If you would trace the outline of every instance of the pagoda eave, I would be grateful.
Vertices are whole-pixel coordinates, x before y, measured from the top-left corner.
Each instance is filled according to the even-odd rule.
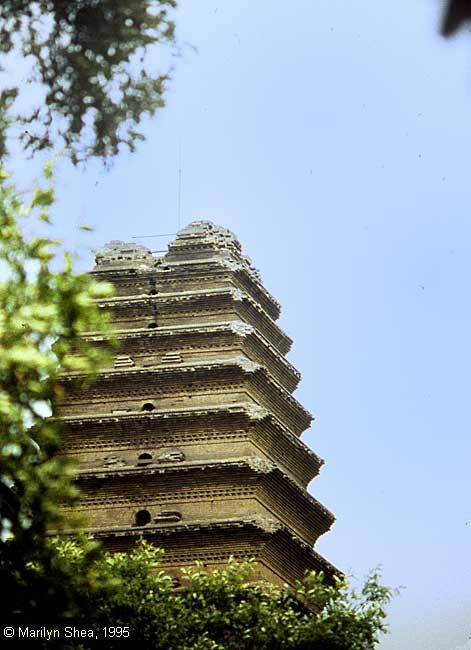
[[[140,449],[139,453],[164,446],[177,447],[193,456],[199,444],[205,441],[207,449],[216,449],[222,444],[231,443],[231,450],[244,449],[250,444],[253,453],[262,452],[267,458],[279,463],[294,480],[304,487],[319,473],[324,461],[304,444],[299,438],[282,427],[272,415],[250,403],[235,405],[222,405],[214,409],[183,411],[172,413],[137,413],[114,415],[98,419],[92,415],[82,418],[69,417],[63,422],[67,424],[63,439],[63,452],[78,456],[86,468],[90,468],[90,459],[97,466],[101,466],[105,458],[96,455],[108,453],[113,449],[120,450],[120,456],[131,463],[132,450]],[[137,457],[134,450],[134,462]]]
[[[138,504],[141,500],[139,485],[145,484],[148,491],[154,495],[153,501],[182,511],[184,519],[188,518],[187,502],[213,504],[210,509],[204,506],[209,518],[220,515],[220,508],[213,510],[213,506],[221,500],[238,504],[238,508],[251,508],[250,504],[255,498],[271,512],[281,512],[283,500],[288,499],[291,505],[287,520],[295,533],[312,545],[318,537],[328,531],[335,520],[334,515],[311,495],[304,490],[275,464],[263,458],[247,457],[227,460],[218,459],[201,461],[182,461],[176,465],[169,463],[149,464],[145,466],[124,466],[79,471],[78,484],[82,490],[82,499],[89,509],[96,500],[99,504],[104,497],[102,485],[106,485],[106,497],[109,508],[119,508],[125,517],[128,507],[138,509]],[[98,496],[93,496],[98,489]]]
[[[134,392],[139,388],[139,393],[144,398],[162,403],[156,407],[162,410],[170,408],[161,401],[180,394],[185,399],[185,383],[189,380],[195,391],[194,395],[195,401],[198,395],[196,384],[201,391],[205,391],[209,385],[223,394],[231,394],[226,387],[236,382],[242,382],[238,391],[247,390],[253,393],[254,402],[259,402],[265,406],[271,405],[274,413],[286,426],[299,435],[308,427],[313,419],[311,415],[294,397],[272,378],[265,368],[242,357],[238,360],[229,360],[224,363],[208,363],[170,366],[165,368],[161,367],[131,368],[108,370],[99,373],[99,382],[88,391],[88,402],[95,411],[100,408],[100,403],[104,398],[109,399],[113,395],[114,385],[119,392],[121,377],[126,376],[128,386],[127,395],[132,398]],[[79,379],[84,375],[80,373],[67,373],[60,378],[63,384]],[[72,388],[68,390],[69,399],[73,398],[79,409],[80,386],[76,383],[76,397]],[[63,402],[64,414],[67,415],[67,403]],[[138,403],[129,410],[140,408]]]
[[[131,268],[123,269],[118,267],[112,268],[97,267],[91,272],[99,281],[107,281],[111,278],[118,283],[122,282],[134,286],[141,284],[145,287],[150,282],[158,283],[158,289],[174,285],[179,289],[184,285],[193,282],[200,286],[205,281],[210,282],[222,276],[229,276],[234,282],[234,287],[248,292],[255,301],[260,303],[272,320],[280,316],[280,305],[262,285],[243,266],[233,262],[215,258],[203,260],[196,260],[190,264],[182,263],[162,263],[159,259],[154,266],[150,265],[143,267],[139,271]]]
[[[183,348],[183,352],[179,354],[180,361],[172,363],[197,362],[198,356],[219,353],[220,356],[242,353],[255,362],[266,364],[268,369],[275,379],[289,392],[294,391],[299,382],[300,374],[264,337],[251,326],[242,321],[229,321],[225,323],[202,326],[194,325],[183,328],[156,328],[149,337],[149,329],[123,330],[116,333],[120,353],[128,355],[136,368],[152,365],[165,365],[165,354],[167,350]],[[87,335],[88,340],[105,344],[105,340],[95,341],[94,335]],[[70,377],[74,374],[69,372]]]

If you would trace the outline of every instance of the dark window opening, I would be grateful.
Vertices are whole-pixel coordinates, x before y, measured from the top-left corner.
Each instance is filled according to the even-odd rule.
[[[135,513],[135,524],[138,526],[143,526],[151,522],[151,516],[149,511],[147,510],[141,510]]]
[[[151,403],[144,403],[141,410],[144,411],[151,411],[155,410],[155,405]]]
[[[152,462],[152,455],[148,453],[143,453],[138,456],[138,465],[143,466],[141,465],[146,465]]]
[[[154,329],[158,327],[156,322],[155,321],[150,323],[149,322],[148,327],[150,329]]]
[[[153,289],[151,291],[150,289],[149,295],[157,295],[157,290]]]

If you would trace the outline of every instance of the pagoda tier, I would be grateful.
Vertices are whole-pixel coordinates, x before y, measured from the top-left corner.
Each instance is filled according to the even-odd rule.
[[[298,385],[300,376],[294,367],[252,326],[240,320],[217,324],[171,327],[158,327],[151,330],[143,329],[128,331],[118,331],[116,335],[119,342],[120,353],[115,360],[115,367],[137,366],[135,367],[166,366],[178,363],[197,363],[202,361],[238,359],[242,354],[248,359],[265,366],[275,380],[283,386],[287,391],[292,392]],[[98,345],[105,344],[101,337],[87,335],[86,339],[91,339]]]
[[[142,466],[116,466],[81,470],[78,480],[82,495],[81,508],[86,515],[92,529],[101,529],[116,526],[139,526],[140,518],[150,515],[150,521],[164,525],[182,521],[186,525],[203,520],[213,522],[230,517],[241,518],[248,515],[261,515],[285,524],[290,531],[311,546],[333,523],[333,515],[271,462],[261,457],[255,457],[194,461],[179,460],[180,451],[175,449],[167,452],[166,462],[150,467],[144,464],[151,459],[141,458]],[[286,509],[287,500],[291,508]]]
[[[92,413],[97,416],[109,413],[111,403],[111,413],[155,410],[163,412],[176,408],[215,406],[221,403],[229,404],[248,401],[266,408],[287,428],[298,436],[310,425],[312,417],[297,401],[272,378],[266,368],[242,357],[233,361],[194,364],[152,368],[123,368],[101,372],[100,380],[85,392],[72,376],[62,379],[66,394],[62,404],[62,415],[71,415]]]
[[[81,468],[89,470],[117,465],[124,467],[138,465],[140,456],[148,453],[151,457],[149,464],[165,462],[168,453],[179,451],[181,459],[190,458],[198,462],[207,458],[220,459],[247,456],[262,456],[274,463],[294,481],[304,488],[318,473],[324,461],[320,458],[295,436],[282,428],[278,421],[264,409],[249,403],[243,404],[221,405],[213,408],[193,409],[161,413],[151,412],[147,413],[111,415],[98,418],[94,415],[82,416],[78,419],[73,416],[63,418],[67,433],[64,452],[78,460]]]
[[[283,525],[270,518],[258,517],[254,518],[246,517],[242,519],[229,518],[215,522],[201,521],[186,525],[161,525],[149,524],[145,529],[145,538],[157,546],[165,548],[164,564],[168,570],[176,575],[181,567],[194,565],[198,561],[202,562],[208,569],[219,568],[227,563],[230,556],[239,561],[249,558],[255,558],[257,570],[254,578],[267,580],[279,584],[291,583],[302,578],[307,570],[321,571],[328,577],[340,573],[337,569],[308,545],[295,536]],[[96,537],[102,541],[108,550],[120,552],[128,550],[142,535],[143,531],[138,528],[117,527],[100,531],[90,530]]]
[[[224,323],[235,321],[241,321],[251,325],[271,345],[283,355],[289,351],[292,341],[254,301],[248,294],[238,289],[222,288],[211,291],[191,291],[170,294],[127,296],[99,302],[101,306],[112,312],[114,327],[119,331],[133,329],[178,328],[183,327]]]
[[[293,583],[307,569],[323,570],[329,575],[337,571],[311,548],[333,523],[334,516],[305,490],[310,480],[317,475],[323,462],[298,439],[313,419],[292,395],[299,381],[299,374],[285,358],[292,340],[275,324],[281,310],[231,233],[208,222],[196,222],[179,232],[165,256],[155,257],[143,246],[113,242],[98,254],[94,275],[115,285],[115,298],[99,301],[100,307],[110,313],[120,346],[112,366],[101,370],[98,381],[84,389],[74,372],[62,376],[64,393],[59,413],[64,426],[64,452],[79,460],[78,482],[82,496],[80,507],[89,529],[112,550],[128,550],[141,534],[166,549],[166,564],[172,571],[201,559],[208,567],[224,564],[230,556],[256,558],[259,576],[280,583]],[[100,347],[105,341],[91,331],[83,337]]]
[[[112,273],[116,296],[123,297],[145,295],[158,295],[162,293],[179,293],[189,291],[213,290],[222,287],[237,289],[251,297],[256,305],[260,306],[268,317],[275,321],[281,312],[279,305],[264,288],[247,264],[242,261],[216,256],[212,259],[195,260],[191,262],[170,263],[166,257],[155,258],[145,249],[134,244],[125,245],[117,252],[123,255],[117,255],[112,241],[108,248],[103,252],[102,257],[97,256],[97,266],[93,272],[97,279],[108,280]],[[138,248],[146,250],[150,256],[148,262],[137,265],[131,257],[135,255]],[[122,259],[112,260],[110,254]]]

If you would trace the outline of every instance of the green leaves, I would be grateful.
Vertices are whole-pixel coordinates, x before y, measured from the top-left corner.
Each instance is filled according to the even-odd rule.
[[[38,207],[47,207],[51,206],[54,201],[54,192],[53,188],[48,188],[44,190],[38,188],[35,190],[32,201],[30,206],[31,208]],[[52,172],[48,171],[45,177],[50,179],[52,177],[47,175]]]
[[[56,551],[50,546],[45,535],[46,529],[64,526],[60,503],[73,504],[79,495],[73,483],[75,472],[73,463],[57,455],[60,445],[60,425],[47,415],[54,414],[56,400],[61,391],[61,371],[71,366],[72,352],[79,344],[81,354],[74,367],[85,373],[85,378],[91,377],[108,358],[105,353],[83,342],[79,334],[86,330],[95,330],[107,340],[109,328],[95,301],[95,297],[109,295],[110,287],[93,281],[89,275],[75,275],[70,256],[65,256],[62,270],[52,271],[51,264],[58,242],[44,236],[27,239],[19,226],[21,218],[49,220],[48,211],[54,200],[52,182],[52,167],[49,163],[45,168],[46,187],[35,188],[30,203],[23,200],[4,171],[0,172],[0,418],[0,581],[9,594],[11,611],[39,616],[42,607],[49,608],[53,599],[60,613],[72,607],[71,596],[64,593],[68,588],[67,580],[60,581],[60,563],[55,563]]]
[[[346,579],[339,579],[332,585],[326,585],[321,574],[311,573],[293,589],[253,581],[255,565],[253,561],[238,563],[231,560],[225,568],[209,571],[200,564],[183,569],[179,589],[174,589],[173,580],[161,567],[165,557],[160,550],[141,540],[131,554],[117,553],[100,553],[92,563],[85,545],[94,543],[88,537],[77,541],[63,540],[54,542],[61,560],[68,565],[67,574],[86,576],[87,596],[73,624],[100,630],[112,621],[115,626],[129,626],[134,645],[159,650],[254,650],[370,650],[376,646],[380,632],[384,629],[384,608],[390,598],[391,590],[380,586],[376,572],[369,577],[360,596],[349,589]],[[116,638],[92,643],[94,649],[106,648],[111,650],[121,647]],[[83,649],[93,648],[85,644]]]
[[[41,84],[45,97],[29,108],[29,112],[15,114],[13,103],[17,96],[31,96],[30,83],[19,81],[17,87],[5,88],[0,96],[0,159],[6,154],[6,133],[11,123],[21,124],[20,138],[25,148],[32,153],[52,148],[56,141],[62,143],[75,164],[96,155],[105,159],[116,155],[122,146],[134,150],[136,142],[144,137],[136,128],[145,114],[152,115],[164,104],[164,94],[169,72],[155,73],[157,46],[175,47],[173,11],[176,7],[175,0],[39,0],[2,0],[0,7],[0,53],[7,64],[9,54],[32,61],[31,79]],[[152,51],[152,74],[148,55]]]

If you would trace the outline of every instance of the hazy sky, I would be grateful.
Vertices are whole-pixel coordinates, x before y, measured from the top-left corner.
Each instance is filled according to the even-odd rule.
[[[108,173],[93,164],[83,173],[59,162],[56,219],[61,234],[80,252],[82,269],[92,266],[85,248],[136,235],[176,232],[177,224],[179,142],[182,160],[182,225],[196,219],[210,219],[233,230],[283,308],[281,325],[295,341],[290,358],[304,376],[296,396],[317,418],[304,439],[327,463],[309,489],[337,515],[337,523],[316,547],[332,562],[360,578],[380,563],[385,584],[406,587],[390,608],[391,634],[381,643],[381,650],[462,650],[471,648],[471,531],[470,440],[471,310],[469,284],[471,276],[470,162],[471,152],[471,34],[467,30],[449,42],[437,36],[440,2],[432,0],[355,0],[232,1],[183,0],[177,17],[179,39],[199,49],[186,48],[177,63],[166,106],[147,127],[148,140],[134,156],[122,155]],[[96,233],[76,237],[75,227],[82,222],[96,225]],[[16,175],[26,180],[32,165],[17,158]],[[166,239],[139,240],[159,249]]]

